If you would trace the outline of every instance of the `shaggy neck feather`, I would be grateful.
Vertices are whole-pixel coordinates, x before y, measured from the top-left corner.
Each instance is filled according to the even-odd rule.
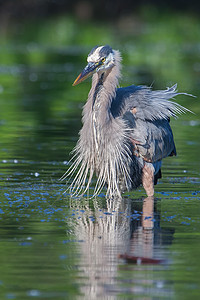
[[[92,116],[95,113],[98,121],[101,120],[101,128],[105,122],[106,123],[111,120],[110,108],[112,100],[116,97],[116,89],[118,85],[118,80],[120,76],[120,70],[121,68],[120,63],[121,59],[119,51],[115,51],[115,64],[112,68],[105,71],[104,73],[100,72],[93,75],[92,82],[92,86],[88,96],[88,99],[83,112],[83,123],[87,122],[89,117],[90,120]]]

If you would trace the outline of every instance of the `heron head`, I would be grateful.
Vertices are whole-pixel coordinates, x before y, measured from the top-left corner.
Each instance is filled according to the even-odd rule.
[[[106,45],[107,46],[97,46],[92,49],[87,58],[88,63],[81,73],[76,79],[73,84],[73,86],[74,86],[80,83],[92,75],[97,72],[103,72],[113,67],[115,63],[114,54],[113,50],[110,46]]]

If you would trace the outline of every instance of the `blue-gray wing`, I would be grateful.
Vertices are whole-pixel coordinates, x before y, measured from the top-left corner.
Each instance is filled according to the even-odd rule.
[[[135,150],[135,154],[143,157],[147,162],[155,162],[165,157],[172,155],[176,155],[176,151],[172,131],[169,122],[171,116],[175,117],[179,114],[188,111],[187,109],[176,103],[169,100],[179,94],[176,90],[177,85],[162,91],[153,91],[149,88],[141,86],[133,86],[117,89],[115,98],[112,103],[111,110],[112,115],[116,118],[121,117],[126,121],[128,126],[130,129],[130,138]]]

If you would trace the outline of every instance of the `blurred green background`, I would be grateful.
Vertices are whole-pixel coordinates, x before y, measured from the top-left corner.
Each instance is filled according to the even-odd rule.
[[[70,127],[70,135],[76,137],[80,128],[81,107],[87,97],[90,85],[89,81],[74,89],[71,84],[86,62],[86,57],[91,48],[96,45],[110,44],[114,49],[118,49],[122,52],[123,62],[121,85],[140,84],[150,85],[159,89],[177,83],[179,91],[190,93],[199,97],[200,69],[200,32],[199,3],[187,3],[183,1],[142,1],[138,3],[127,1],[103,1],[99,2],[91,1],[48,1],[44,0],[32,1],[8,1],[0,2],[0,111],[1,143],[12,145],[20,133],[21,137],[30,133],[37,132],[38,136],[42,135],[41,126],[63,126],[63,121],[69,119]],[[199,135],[199,120],[198,115],[200,111],[199,100],[184,96],[177,98],[178,102],[195,112],[196,116],[188,115],[187,120],[194,120],[195,135]],[[12,156],[20,159],[22,143],[18,150],[14,146]],[[10,157],[9,151],[4,151],[2,146],[0,153],[2,160]],[[187,127],[185,132],[177,131],[175,135],[184,135],[188,140]],[[48,157],[45,152],[40,159],[52,160],[51,153]],[[73,145],[66,144],[70,151]],[[68,125],[65,129],[68,137]],[[64,160],[63,155],[59,160]],[[26,146],[30,146],[29,141]]]

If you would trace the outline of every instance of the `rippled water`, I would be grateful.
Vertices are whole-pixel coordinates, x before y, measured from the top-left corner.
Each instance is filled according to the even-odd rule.
[[[1,64],[1,122],[0,161],[1,165],[0,176],[0,269],[0,299],[115,299],[199,299],[200,291],[200,261],[199,257],[200,241],[200,166],[199,150],[200,146],[199,134],[200,122],[197,115],[189,115],[181,117],[176,121],[171,121],[179,155],[165,160],[163,167],[163,176],[156,188],[155,199],[146,198],[142,188],[125,195],[122,200],[116,199],[110,202],[105,199],[104,192],[97,198],[92,200],[83,199],[77,200],[70,198],[67,193],[65,183],[58,180],[66,170],[71,151],[75,144],[81,124],[81,108],[91,83],[84,83],[82,87],[72,88],[71,84],[81,68],[81,64],[74,66],[73,61],[78,52],[68,51],[64,53],[56,52],[58,58],[66,63],[53,62],[52,57],[49,63],[39,66],[31,66],[20,61],[24,54],[21,48],[16,48],[16,52],[20,58],[17,64],[6,67]],[[124,255],[132,256],[133,262],[128,261]],[[190,99],[186,104],[196,100]],[[53,50],[50,55],[55,55]]]

